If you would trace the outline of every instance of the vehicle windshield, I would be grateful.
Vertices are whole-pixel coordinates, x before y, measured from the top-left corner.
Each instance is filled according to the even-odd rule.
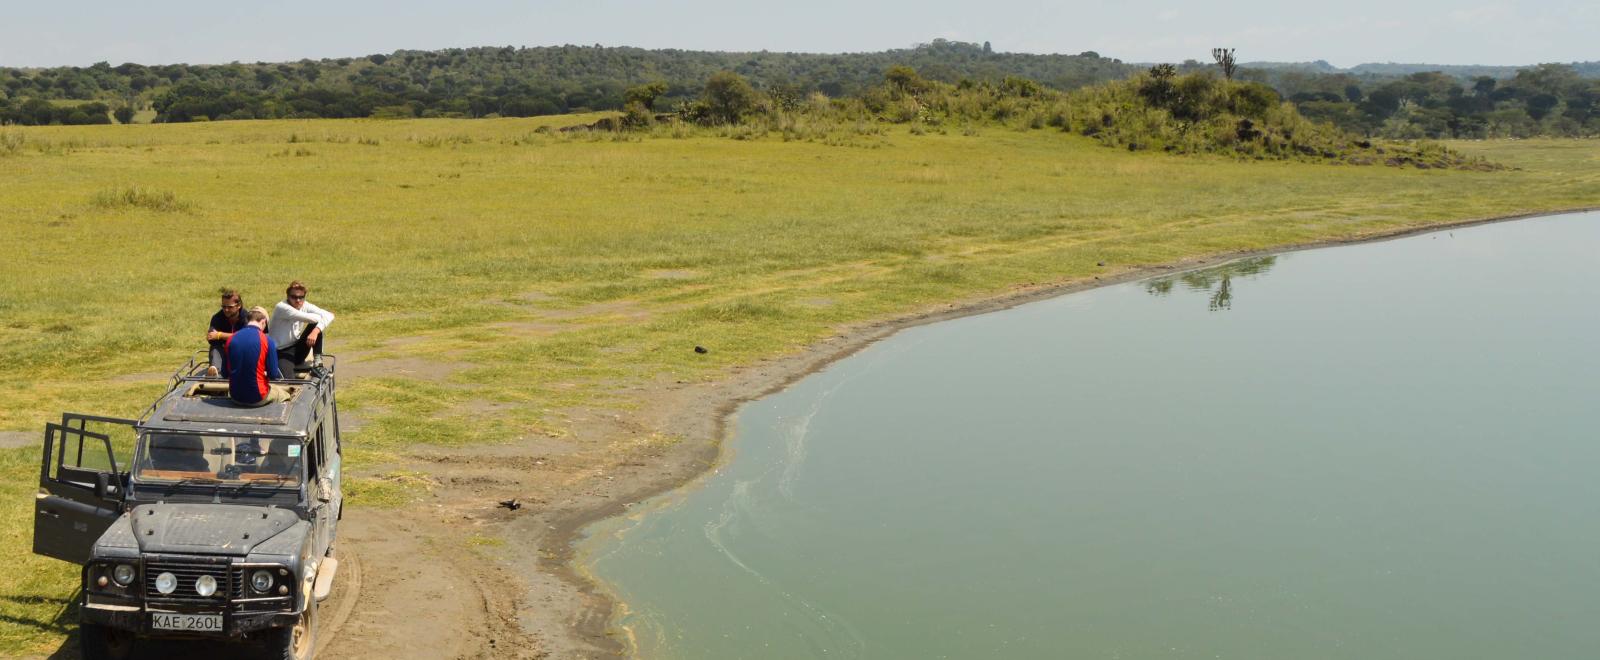
[[[134,468],[134,477],[142,481],[186,481],[241,484],[264,481],[268,484],[298,484],[303,470],[302,443],[299,439],[168,433],[145,434],[140,440],[140,460]]]

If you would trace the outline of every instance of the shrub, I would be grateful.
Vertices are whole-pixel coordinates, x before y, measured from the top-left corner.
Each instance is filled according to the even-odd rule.
[[[706,116],[711,123],[724,124],[738,123],[743,116],[756,110],[760,101],[760,96],[743,76],[730,71],[724,71],[712,75],[707,81],[702,95]]]
[[[141,208],[158,212],[187,212],[193,210],[193,203],[180,199],[172,192],[146,189],[135,187],[102,190],[91,199],[94,205],[103,209],[114,210],[133,208]]]
[[[26,139],[23,133],[16,131],[0,131],[0,156],[11,156],[20,153],[23,147],[26,143]]]

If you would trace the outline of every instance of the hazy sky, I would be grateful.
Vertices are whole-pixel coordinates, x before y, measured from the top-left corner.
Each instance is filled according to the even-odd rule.
[[[682,0],[670,4],[617,0],[440,1],[396,0],[282,0],[275,2],[82,0],[62,5],[26,0],[0,0],[0,66],[88,65],[98,61],[156,64],[278,61],[467,46],[591,44],[721,50],[868,51],[902,47],[940,37],[971,42],[992,41],[996,50],[1037,53],[1094,51],[1131,62],[1207,59],[1212,45],[1235,46],[1241,60],[1327,60],[1342,67],[1375,60],[1459,64],[1526,64],[1550,61],[1600,60],[1600,1],[1356,0],[1313,2],[1250,0],[1228,3],[1158,0],[1080,3],[1015,0],[788,0]]]

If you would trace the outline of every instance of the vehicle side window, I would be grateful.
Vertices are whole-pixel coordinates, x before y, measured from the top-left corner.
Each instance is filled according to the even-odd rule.
[[[336,454],[342,454],[342,448],[340,438],[336,406],[330,409],[330,415],[324,422],[324,427],[331,432],[332,445],[331,451]]]
[[[74,433],[67,433],[58,439],[59,445],[56,449],[61,460],[60,465],[64,467],[104,471],[110,470],[112,466],[112,455],[108,453],[106,443],[100,439],[88,437]]]
[[[308,478],[314,480],[321,474],[322,460],[321,448],[322,446],[322,435],[320,426],[316,433],[311,439],[311,443],[305,452],[307,457],[307,470]]]

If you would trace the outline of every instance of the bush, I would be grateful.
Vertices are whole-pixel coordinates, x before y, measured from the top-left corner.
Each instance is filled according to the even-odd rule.
[[[173,192],[144,189],[137,186],[99,191],[91,200],[92,204],[103,209],[114,210],[132,208],[140,208],[160,212],[187,212],[193,209],[193,203],[179,199]]]
[[[715,124],[729,124],[738,123],[743,116],[756,110],[761,99],[759,93],[754,90],[745,78],[731,71],[724,71],[712,75],[707,81],[702,96],[706,120]]]

